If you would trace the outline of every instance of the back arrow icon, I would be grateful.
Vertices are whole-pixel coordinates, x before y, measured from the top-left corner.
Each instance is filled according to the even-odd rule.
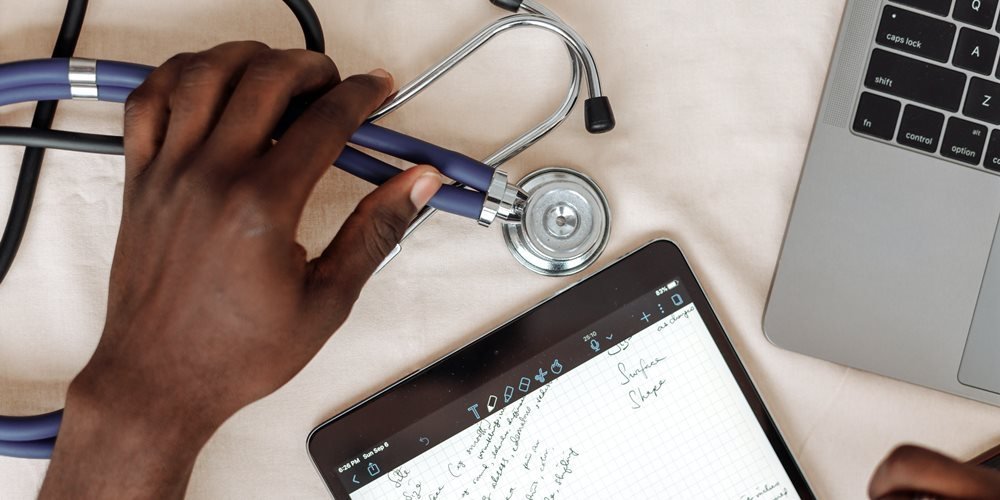
[[[357,477],[355,473],[352,479],[352,482],[355,484],[360,484],[360,483],[357,479]]]

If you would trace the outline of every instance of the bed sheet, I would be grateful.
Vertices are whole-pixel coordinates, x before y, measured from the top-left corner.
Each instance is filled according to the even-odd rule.
[[[774,1],[550,0],[546,2],[589,41],[618,117],[618,129],[604,136],[586,135],[580,108],[559,129],[506,166],[515,179],[543,166],[564,165],[586,172],[602,186],[611,201],[614,219],[611,241],[600,266],[651,239],[668,236],[684,249],[806,475],[821,498],[861,498],[875,464],[896,444],[913,441],[968,458],[1000,440],[1000,409],[784,351],[768,343],[761,332],[761,317],[845,0]],[[403,252],[366,289],[347,324],[294,380],[271,396],[239,412],[221,428],[200,454],[187,494],[193,499],[325,498],[329,495],[306,455],[305,436],[315,425],[378,389],[469,341],[576,279],[539,277],[520,267],[505,248],[498,228],[484,229],[457,217],[437,216],[406,242]],[[15,265],[0,288],[0,408],[9,415],[42,412],[60,406],[69,380],[85,363],[99,340],[105,309],[106,283],[120,215],[122,159],[52,151],[47,155],[30,224]],[[482,158],[549,113],[563,95],[570,65],[558,41],[545,33],[519,30],[502,36],[384,123],[396,129]],[[302,46],[301,35],[292,16],[277,0],[174,1],[170,2],[92,2],[78,50],[80,56],[159,64],[175,52],[200,50],[230,39],[257,39],[278,47]],[[502,12],[483,0],[315,1],[326,31],[328,52],[346,75],[386,67],[402,82],[415,76]],[[48,56],[65,6],[61,0],[40,0],[8,7],[0,19],[0,62]],[[300,239],[311,253],[318,252],[370,186],[332,169],[316,188],[301,224]],[[61,105],[55,125],[63,129],[121,133],[120,105],[73,102]],[[0,458],[0,499],[35,497],[48,462]],[[4,146],[0,151],[0,200],[5,208],[11,196],[22,149]],[[0,124],[27,125],[31,105],[0,108]]]

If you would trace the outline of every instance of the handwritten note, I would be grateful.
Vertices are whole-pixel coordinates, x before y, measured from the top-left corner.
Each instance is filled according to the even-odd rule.
[[[544,500],[584,498],[727,498],[735,500],[771,500],[797,498],[784,471],[692,304],[532,392],[526,397],[487,416],[465,430],[353,493],[352,499],[511,499]]]

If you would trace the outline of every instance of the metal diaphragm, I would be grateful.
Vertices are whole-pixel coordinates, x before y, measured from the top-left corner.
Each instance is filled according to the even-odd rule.
[[[598,186],[588,177],[576,171],[559,167],[552,167],[539,170],[528,175],[518,183],[518,187],[528,195],[521,223],[503,225],[504,239],[513,256],[528,269],[547,276],[564,276],[576,273],[586,268],[600,256],[609,241],[611,217],[607,199]]]

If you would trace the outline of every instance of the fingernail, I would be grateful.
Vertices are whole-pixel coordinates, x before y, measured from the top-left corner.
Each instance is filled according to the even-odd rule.
[[[391,74],[382,68],[378,68],[373,70],[368,73],[369,75],[381,78],[390,79],[392,78]]]
[[[437,192],[442,185],[442,178],[437,172],[429,172],[421,175],[414,183],[411,189],[410,198],[412,203],[418,210],[423,208]]]

